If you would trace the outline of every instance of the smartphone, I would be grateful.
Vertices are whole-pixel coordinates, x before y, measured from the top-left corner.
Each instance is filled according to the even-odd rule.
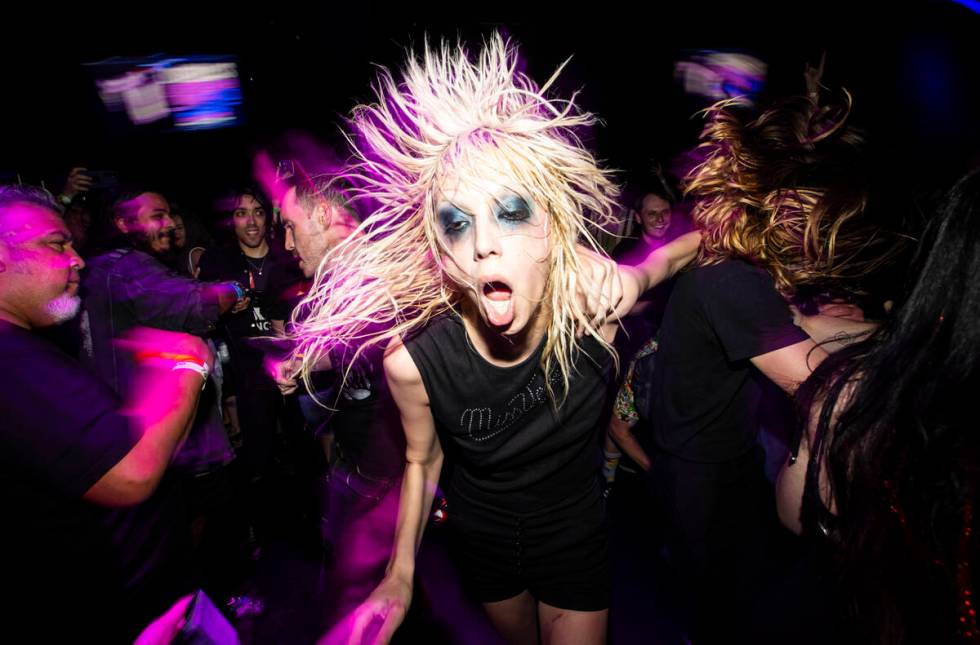
[[[202,590],[197,590],[187,610],[185,625],[172,641],[173,645],[241,645],[236,630]]]

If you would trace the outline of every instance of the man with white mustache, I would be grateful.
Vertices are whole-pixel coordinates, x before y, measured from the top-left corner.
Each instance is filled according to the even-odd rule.
[[[110,388],[40,334],[41,330],[70,320],[79,310],[79,273],[86,265],[74,248],[72,236],[49,195],[36,187],[0,186],[0,372],[4,377],[0,395],[0,503],[4,507],[5,528],[0,537],[0,567],[13,592],[0,610],[0,618],[27,627],[26,641],[65,642],[89,635],[104,643],[131,642],[136,630],[172,603],[183,589],[161,582],[172,573],[131,555],[167,547],[168,528],[151,521],[171,498],[160,484],[174,454],[186,439],[212,356],[198,337],[136,328],[114,349],[121,354],[136,350],[133,376],[139,385],[122,401]]]

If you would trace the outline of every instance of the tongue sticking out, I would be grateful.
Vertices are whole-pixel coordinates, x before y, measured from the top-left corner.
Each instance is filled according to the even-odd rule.
[[[496,327],[508,327],[512,322],[514,317],[513,294],[509,286],[500,282],[492,282],[484,285],[482,299],[489,323]]]

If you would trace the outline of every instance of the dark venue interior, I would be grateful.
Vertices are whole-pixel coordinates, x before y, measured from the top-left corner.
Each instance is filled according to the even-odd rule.
[[[28,402],[56,410],[49,425],[128,428],[132,442],[107,440],[91,472],[124,462],[157,427],[172,427],[137,497],[106,493],[82,465],[50,484],[16,450],[45,451],[32,411],[5,419],[1,487],[26,528],[0,543],[10,564],[38,532],[38,552],[78,539],[62,556],[79,567],[35,575],[13,611],[38,621],[26,642],[62,642],[77,617],[80,642],[134,642],[140,645],[172,643],[265,644],[414,643],[855,643],[980,642],[971,594],[977,587],[978,440],[965,424],[980,377],[980,295],[973,270],[980,261],[980,121],[980,1],[791,3],[383,3],[129,4],[4,7],[0,41],[0,213],[28,207],[66,223],[72,208],[91,213],[89,247],[58,228],[67,274],[53,293],[17,278],[15,236],[0,217],[0,343],[1,417]],[[516,70],[540,84],[564,66],[540,103],[570,99],[600,120],[549,141],[560,155],[592,151],[571,201],[609,216],[600,234],[580,217],[561,224],[583,235],[528,265],[548,267],[545,279],[467,269],[517,247],[526,261],[535,244],[535,208],[568,185],[496,190],[533,173],[493,174],[490,200],[476,188],[381,183],[379,167],[410,174],[358,136],[372,124],[350,116],[355,105],[378,103],[378,69],[401,73],[406,50],[460,40],[477,53],[498,33],[517,45]],[[86,600],[88,555],[138,569],[132,588],[101,581]],[[800,109],[799,146],[776,147],[754,115],[781,117]],[[730,460],[719,445],[669,433],[697,425],[752,443]],[[413,534],[422,542],[406,583],[371,607],[367,594],[396,578]],[[407,381],[423,395],[429,444],[411,435]],[[138,543],[165,522],[179,496],[182,538]],[[77,375],[39,395],[30,368],[36,356],[54,374]],[[461,263],[452,252],[486,213],[494,222],[492,245],[475,233]],[[419,506],[424,537],[393,524],[399,509]],[[397,261],[387,277],[365,257],[374,242]],[[530,477],[542,493],[480,498]],[[482,122],[440,150],[460,152],[488,126]],[[173,216],[180,214],[194,240],[177,254]],[[518,438],[490,454],[496,434],[474,435],[492,424]],[[353,166],[352,143],[378,155],[378,167]],[[527,317],[516,303],[525,281],[539,291]],[[585,425],[577,454],[554,433]],[[81,167],[95,183],[71,193],[65,178]],[[403,353],[413,380],[392,378],[395,351]],[[359,579],[344,567],[362,556],[375,568]],[[584,472],[588,493],[554,491]],[[523,587],[493,586],[512,564]],[[125,616],[102,630],[92,607]],[[553,470],[537,479],[520,469],[535,459]],[[190,440],[211,420],[221,441]],[[338,191],[320,175],[352,170]],[[559,382],[574,406],[551,407]],[[317,221],[316,247],[296,220]],[[147,208],[159,218],[155,228],[137,229]],[[867,139],[860,155],[849,156],[858,130]],[[730,115],[731,133],[704,129]],[[39,463],[61,465],[58,443]],[[128,287],[125,325],[115,298]],[[617,287],[597,278],[614,263]],[[818,93],[805,76],[822,64]],[[497,162],[475,143],[476,164]],[[184,554],[157,570],[169,548]],[[403,155],[425,157],[429,140]],[[554,566],[530,573],[535,557]],[[349,261],[349,274],[323,259]]]

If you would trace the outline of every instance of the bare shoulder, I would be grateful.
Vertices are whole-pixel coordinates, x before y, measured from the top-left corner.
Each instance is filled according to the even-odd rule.
[[[441,454],[429,401],[420,372],[404,344],[400,338],[394,338],[385,351],[384,367],[390,391],[399,411],[407,443],[406,454],[408,461],[427,463]]]
[[[621,326],[621,321],[618,317],[613,320],[609,320],[602,325],[599,330],[600,335],[606,343],[612,344]]]
[[[397,337],[391,340],[385,351],[383,363],[386,376],[389,384],[393,389],[406,394],[410,393],[416,395],[411,398],[418,398],[420,394],[427,403],[421,374],[419,370],[401,338]]]

